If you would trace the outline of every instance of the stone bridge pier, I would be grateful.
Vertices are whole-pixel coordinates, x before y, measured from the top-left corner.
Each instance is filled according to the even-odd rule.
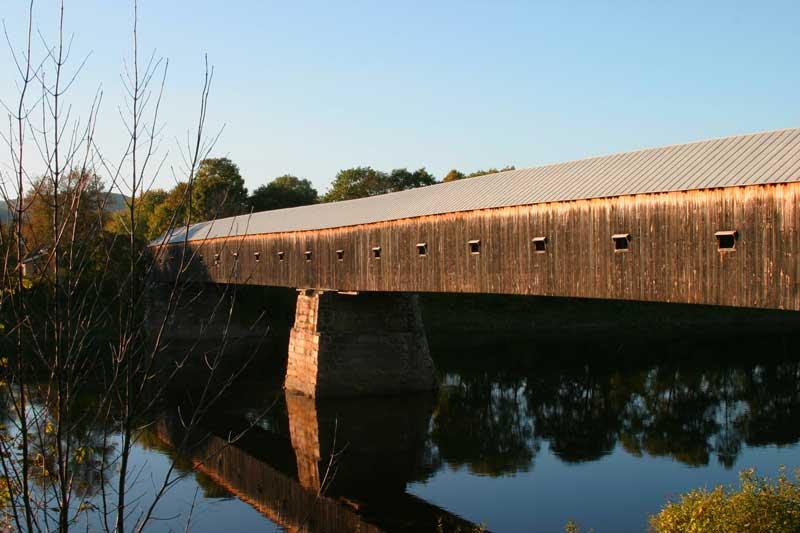
[[[403,293],[369,293],[347,294],[307,289],[298,291],[294,328],[291,329],[285,389],[311,397],[339,397],[369,395],[385,395],[417,391],[430,391],[436,388],[435,368],[430,355],[417,296]]]

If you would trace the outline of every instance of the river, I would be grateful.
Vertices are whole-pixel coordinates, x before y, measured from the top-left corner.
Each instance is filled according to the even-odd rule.
[[[765,334],[747,339],[695,341],[647,347],[648,343],[553,343],[433,349],[442,385],[435,395],[317,402],[282,392],[279,379],[247,378],[204,419],[189,448],[174,450],[184,436],[170,408],[140,439],[132,459],[142,495],[152,488],[174,457],[185,475],[168,493],[158,510],[164,529],[182,530],[193,502],[192,531],[319,530],[342,529],[412,531],[561,531],[570,519],[597,532],[645,531],[648,517],[680,493],[694,488],[737,482],[740,470],[754,468],[761,474],[775,476],[783,464],[791,470],[800,464],[800,361],[797,338]]]

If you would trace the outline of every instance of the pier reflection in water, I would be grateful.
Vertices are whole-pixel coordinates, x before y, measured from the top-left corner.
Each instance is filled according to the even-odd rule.
[[[273,522],[291,530],[431,531],[470,530],[483,521],[492,531],[560,530],[570,517],[599,531],[639,531],[645,529],[647,515],[657,511],[667,498],[690,488],[735,481],[738,470],[757,466],[764,474],[774,474],[781,463],[791,468],[800,464],[800,360],[795,339],[775,339],[754,345],[703,347],[670,354],[597,353],[597,347],[580,347],[556,359],[531,356],[479,357],[475,354],[438,354],[443,384],[435,397],[374,398],[345,401],[319,401],[274,391],[257,383],[239,387],[214,413],[208,414],[192,448],[181,451],[204,475],[207,501],[214,501],[214,484],[244,501]],[[167,445],[179,441],[179,426],[167,416],[157,426],[157,437]],[[222,507],[214,512],[230,512],[229,531],[236,531],[238,510]],[[256,426],[230,445],[228,439],[252,422]],[[260,416],[277,394],[279,402]]]
[[[192,463],[192,467],[220,485],[225,491],[248,503],[276,524],[293,531],[401,531],[474,530],[474,525],[447,511],[430,504],[406,492],[407,483],[427,477],[426,438],[434,401],[432,396],[420,395],[404,397],[319,402],[300,395],[280,392],[282,401],[262,419],[258,404],[240,405],[240,410],[225,409],[210,413],[195,433],[186,437],[175,417],[164,416],[155,426],[155,438],[172,448],[186,442],[179,452]]]

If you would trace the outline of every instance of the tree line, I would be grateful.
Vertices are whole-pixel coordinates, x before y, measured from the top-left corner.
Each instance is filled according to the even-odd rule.
[[[187,216],[193,222],[216,219],[255,212],[361,198],[436,184],[440,181],[424,168],[411,171],[406,168],[399,168],[386,172],[367,166],[354,167],[338,171],[327,193],[320,195],[309,180],[289,174],[280,176],[248,193],[239,167],[228,158],[211,158],[201,161],[191,189],[182,181],[170,190],[152,189],[143,193],[138,203],[137,237],[148,242],[163,234],[174,220],[184,220]],[[444,176],[442,183],[514,169],[511,165],[500,169],[492,168],[466,174],[454,169]],[[105,227],[112,233],[123,233],[128,230],[124,226],[125,216],[111,216]],[[40,214],[46,221],[47,209],[40,209]]]
[[[200,162],[190,186],[188,182],[179,182],[170,190],[154,188],[139,193],[134,204],[135,215],[132,220],[129,212],[130,199],[120,194],[113,194],[97,175],[84,169],[70,171],[60,185],[58,193],[54,195],[52,180],[42,177],[34,181],[23,198],[23,235],[26,251],[22,259],[35,257],[51,250],[57,237],[69,243],[94,239],[111,240],[133,234],[138,247],[142,247],[176,226],[256,212],[367,197],[436,184],[441,182],[424,168],[411,171],[403,167],[386,172],[367,166],[354,167],[339,171],[327,192],[321,195],[308,180],[287,173],[249,192],[238,166],[228,158],[206,158]],[[510,170],[515,167],[505,167],[500,169],[491,168],[466,174],[454,169],[444,176],[442,183]],[[69,230],[58,236],[54,235],[52,223],[54,212],[60,213]],[[101,265],[107,258],[99,256],[88,264]],[[3,233],[0,241],[11,243],[11,236]],[[91,275],[95,268],[88,268],[82,273]]]

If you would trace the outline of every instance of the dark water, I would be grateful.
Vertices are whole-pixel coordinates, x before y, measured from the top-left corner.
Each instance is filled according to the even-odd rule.
[[[800,344],[797,339],[766,334],[722,341],[689,341],[672,345],[647,341],[543,345],[434,349],[443,385],[436,395],[316,402],[281,392],[274,379],[266,383],[253,378],[241,384],[203,423],[192,449],[177,453],[173,447],[184,435],[169,413],[144,435],[133,459],[145,494],[174,457],[187,476],[170,491],[159,509],[163,528],[183,529],[188,505],[198,501],[191,523],[193,531],[243,531],[307,528],[314,530],[470,531],[481,524],[492,531],[561,531],[569,519],[598,532],[644,531],[648,515],[657,512],[667,499],[692,488],[736,482],[739,470],[755,467],[761,474],[774,475],[781,465],[800,467]],[[225,443],[245,427],[253,427],[233,444]]]

